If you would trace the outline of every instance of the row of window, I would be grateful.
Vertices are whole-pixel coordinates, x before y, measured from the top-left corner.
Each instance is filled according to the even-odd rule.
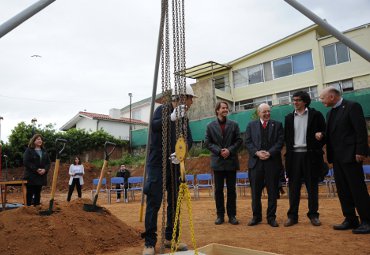
[[[313,64],[312,51],[310,50],[275,60],[252,66],[233,71],[232,73],[233,77],[233,82],[234,88],[236,88],[264,82],[279,78],[296,74],[313,70],[314,66]],[[349,48],[342,43],[338,42],[338,43],[331,44],[323,47],[325,65],[329,66],[350,61]],[[225,75],[214,78],[215,88],[225,91],[225,87],[229,86],[229,80],[228,75]]]
[[[276,94],[277,102],[274,103],[272,95],[265,96],[252,99],[244,100],[235,103],[235,110],[238,111],[250,109],[255,108],[262,103],[266,103],[270,105],[270,106],[278,104],[287,104],[292,103],[292,98],[294,93],[298,91],[306,91],[310,96],[312,100],[317,100],[319,96],[318,93],[317,86],[312,86],[306,88],[293,90]],[[353,90],[353,83],[352,79],[347,79],[349,80],[338,81],[326,84],[329,86],[333,86],[342,92],[351,91]]]

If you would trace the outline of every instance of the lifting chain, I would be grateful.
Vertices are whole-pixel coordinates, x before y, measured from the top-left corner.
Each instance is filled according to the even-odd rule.
[[[169,121],[169,113],[168,100],[170,103],[170,99],[167,97],[171,97],[170,87],[170,76],[169,39],[169,32],[168,9],[168,0],[162,0],[162,7],[161,26],[162,30],[161,43],[161,80],[163,100],[162,117],[162,183],[163,181],[162,190],[163,197],[162,200],[162,211],[161,234],[160,250],[162,254],[164,251],[165,229],[166,203],[166,182],[167,174],[166,172],[167,166],[168,144],[169,142],[168,135],[172,132],[167,128],[171,126],[168,125]]]
[[[161,71],[163,103],[162,114],[162,171],[163,183],[162,216],[161,241],[160,252],[163,253],[164,249],[165,232],[166,198],[166,190],[172,194],[172,207],[173,233],[171,245],[171,252],[176,251],[181,236],[182,228],[180,210],[182,202],[185,198],[187,204],[192,242],[196,254],[198,254],[196,247],[192,217],[192,213],[189,190],[185,181],[185,159],[187,152],[187,148],[186,144],[187,138],[187,131],[188,120],[186,110],[184,118],[179,116],[180,111],[176,111],[176,151],[176,155],[180,162],[181,183],[179,192],[177,185],[179,178],[172,164],[170,164],[170,183],[171,187],[167,187],[167,175],[168,159],[169,155],[173,153],[171,141],[171,121],[169,117],[171,106],[171,95],[178,95],[177,105],[186,105],[186,77],[182,73],[186,69],[185,34],[185,13],[184,0],[172,0],[172,25],[174,73],[174,86],[171,94],[170,59],[170,46],[169,33],[170,29],[169,22],[169,7],[168,0],[162,0],[161,35]],[[177,191],[178,193],[177,203],[175,200]],[[179,235],[176,239],[177,228]]]

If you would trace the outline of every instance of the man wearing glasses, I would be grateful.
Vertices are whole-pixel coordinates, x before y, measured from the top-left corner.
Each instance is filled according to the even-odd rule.
[[[324,140],[321,136],[321,132],[324,132],[326,127],[324,118],[321,112],[309,107],[311,100],[309,94],[304,91],[298,91],[293,94],[293,101],[294,111],[285,117],[285,133],[286,155],[285,161],[286,173],[288,178],[289,188],[289,201],[290,207],[287,214],[288,218],[284,225],[286,228],[298,223],[298,214],[302,179],[307,189],[308,197],[308,211],[307,215],[313,226],[321,226],[318,210],[318,180],[321,175],[324,164],[323,157],[323,150]]]

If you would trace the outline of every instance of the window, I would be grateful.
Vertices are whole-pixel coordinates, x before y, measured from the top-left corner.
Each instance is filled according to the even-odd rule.
[[[248,85],[248,75],[247,68],[244,68],[239,70],[233,71],[233,76],[234,88],[236,88]]]
[[[292,72],[291,57],[287,57],[279,60],[273,61],[274,78],[278,78],[290,75],[292,74]]]
[[[258,65],[250,67],[247,68],[248,72],[248,78],[249,84],[252,84],[259,83],[264,81],[263,76],[263,66],[261,65]]]
[[[324,53],[325,66],[329,66],[351,61],[350,60],[350,57],[348,47],[342,43],[339,42],[334,44],[328,45],[323,47]]]
[[[227,75],[223,75],[225,76],[219,76],[214,78],[214,84],[215,88],[220,90],[225,91],[225,89],[228,85],[229,87],[229,79]]]
[[[273,64],[274,78],[278,78],[294,74],[296,74],[308,71],[313,70],[313,64],[312,55],[311,51],[308,51],[290,56],[280,59],[273,61]]]
[[[305,52],[292,56],[293,64],[293,74],[295,74],[308,71],[313,70],[313,62],[312,60],[311,51],[306,51],[308,52]]]
[[[260,103],[265,103],[271,106],[272,104],[272,96],[265,96],[261,97],[253,99],[254,107],[258,107],[258,105],[262,104]]]
[[[248,84],[253,84],[257,83],[264,82],[264,68],[262,64],[257,65],[246,68],[241,69],[234,71],[233,70],[233,74],[234,86],[235,88],[250,85]]]
[[[347,79],[349,80],[335,81],[337,82],[328,83],[327,86],[331,86],[335,87],[342,92],[351,91],[353,91],[353,83],[352,79]]]
[[[310,96],[311,100],[314,100],[318,98],[317,86],[314,86],[310,87],[299,89],[294,90],[280,93],[277,94],[278,104],[287,104],[292,102],[292,97],[295,92],[300,91],[306,91]]]
[[[249,100],[245,100],[237,102],[236,103],[236,110],[242,111],[240,110],[245,110],[254,108],[253,99],[247,99]]]

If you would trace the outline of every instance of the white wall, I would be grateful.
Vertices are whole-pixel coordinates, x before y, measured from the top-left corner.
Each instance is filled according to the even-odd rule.
[[[83,118],[77,123],[76,128],[79,129],[83,129],[88,132],[94,132],[98,130],[103,129],[104,131],[118,139],[127,140],[129,140],[129,124],[127,123],[118,122],[114,122],[102,120],[99,120]]]

